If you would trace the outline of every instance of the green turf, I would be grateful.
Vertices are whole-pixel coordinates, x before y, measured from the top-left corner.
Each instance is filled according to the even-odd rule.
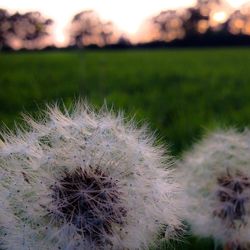
[[[242,128],[250,124],[250,48],[228,48],[226,49],[192,49],[123,51],[56,52],[18,53],[0,54],[0,120],[12,128],[14,119],[18,119],[20,112],[34,112],[46,102],[51,102],[62,100],[67,104],[79,96],[88,98],[89,102],[99,106],[106,100],[109,105],[114,105],[115,109],[121,108],[131,115],[135,113],[138,121],[147,121],[152,129],[157,131],[160,137],[170,145],[171,152],[176,155],[189,148],[202,134],[204,130],[217,125],[235,126]],[[198,245],[197,241],[193,242],[191,249],[195,249],[193,245]],[[179,249],[188,249],[188,243],[184,246]]]

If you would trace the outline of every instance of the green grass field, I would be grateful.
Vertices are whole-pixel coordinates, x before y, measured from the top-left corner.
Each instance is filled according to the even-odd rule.
[[[64,52],[10,53],[0,53],[0,120],[12,128],[15,120],[19,121],[20,112],[29,112],[34,113],[47,102],[63,101],[68,105],[76,98],[80,97],[87,98],[90,103],[99,106],[106,100],[109,106],[113,105],[115,109],[124,109],[129,116],[135,114],[138,121],[147,121],[150,126],[170,147],[171,152],[175,155],[179,155],[184,150],[189,148],[201,136],[203,132],[216,126],[234,126],[241,128],[250,125],[250,48],[228,48],[226,49],[177,49],[173,50],[109,51]],[[212,243],[190,237],[185,244],[181,244],[179,249],[212,249]]]

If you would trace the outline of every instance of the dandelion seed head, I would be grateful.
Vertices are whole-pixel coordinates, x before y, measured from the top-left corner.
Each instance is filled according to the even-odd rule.
[[[62,113],[58,107],[50,107],[44,118],[36,121],[29,117],[24,118],[29,126],[28,130],[20,130],[14,134],[10,133],[3,133],[3,145],[0,149],[0,166],[5,175],[3,183],[9,194],[7,198],[8,204],[7,210],[15,216],[15,224],[19,230],[10,231],[8,237],[0,236],[1,241],[6,249],[125,249],[145,249],[157,238],[157,234],[166,224],[171,228],[180,227],[179,215],[178,187],[169,168],[171,164],[171,159],[161,145],[157,145],[154,136],[150,135],[145,128],[137,128],[133,121],[128,122],[121,113],[116,115],[104,108],[98,112],[94,111],[84,103],[76,105],[71,112],[65,109]],[[165,237],[170,237],[172,232],[167,232]]]
[[[185,154],[180,162],[180,177],[183,182],[185,193],[186,220],[190,223],[195,234],[205,237],[212,237],[224,244],[229,244],[236,247],[242,247],[249,244],[250,226],[250,153],[250,134],[247,130],[241,134],[232,129],[225,131],[217,131],[208,135],[189,152]]]
[[[57,184],[52,185],[51,188],[53,190],[52,199],[52,203],[56,206],[56,211],[51,211],[50,215],[58,220],[63,220],[74,225],[79,231],[79,233],[96,242],[96,244],[105,244],[102,240],[104,234],[112,234],[112,224],[122,225],[125,221],[126,211],[123,207],[120,198],[123,194],[120,194],[116,184],[117,180],[113,180],[110,176],[105,175],[99,168],[95,168],[93,171],[91,167],[87,171],[80,168],[71,173],[66,172],[64,177],[59,180]]]

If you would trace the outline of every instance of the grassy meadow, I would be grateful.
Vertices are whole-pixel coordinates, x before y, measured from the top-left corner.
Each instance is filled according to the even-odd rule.
[[[136,120],[147,122],[152,130],[156,132],[162,140],[168,144],[171,152],[175,155],[179,155],[201,137],[203,132],[217,126],[234,126],[240,128],[250,125],[250,48],[221,48],[211,49],[137,50],[110,51],[52,52],[0,53],[0,121],[10,127],[14,127],[14,121],[20,121],[20,112],[36,113],[39,107],[43,107],[45,103],[52,103],[56,101],[64,101],[68,106],[75,98],[82,97],[99,107],[105,99],[109,106],[114,106],[115,110],[120,109],[125,110],[129,116],[135,115]],[[182,243],[178,243],[178,249],[213,249],[212,241],[189,237]],[[166,248],[163,243],[162,249]]]

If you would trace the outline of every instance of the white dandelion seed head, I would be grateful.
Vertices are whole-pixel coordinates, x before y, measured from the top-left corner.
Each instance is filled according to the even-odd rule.
[[[189,152],[183,155],[183,160],[179,163],[180,171],[180,179],[183,184],[185,205],[186,209],[185,218],[189,222],[194,233],[201,236],[212,237],[222,243],[231,245],[229,249],[234,249],[233,247],[241,246],[241,247],[250,243],[249,237],[250,233],[250,132],[246,130],[245,132],[240,133],[232,129],[225,131],[219,130],[208,135]]]
[[[7,197],[8,205],[5,210],[13,214],[15,223],[9,225],[7,236],[0,234],[0,240],[6,249],[140,249],[147,248],[156,237],[158,232],[166,225],[170,228],[176,228],[181,226],[178,217],[179,205],[177,197],[179,189],[169,168],[171,160],[161,145],[157,147],[155,139],[145,128],[138,129],[132,121],[126,122],[122,114],[116,116],[104,108],[98,112],[94,112],[85,104],[80,103],[75,106],[72,112],[66,111],[62,112],[56,107],[50,107],[45,118],[38,122],[26,116],[26,121],[29,126],[27,131],[18,130],[15,134],[7,133],[2,135],[4,143],[0,149],[0,164],[4,186],[8,193]],[[166,236],[172,236],[170,231]]]
[[[0,148],[4,146],[4,144],[2,140],[0,138]]]

